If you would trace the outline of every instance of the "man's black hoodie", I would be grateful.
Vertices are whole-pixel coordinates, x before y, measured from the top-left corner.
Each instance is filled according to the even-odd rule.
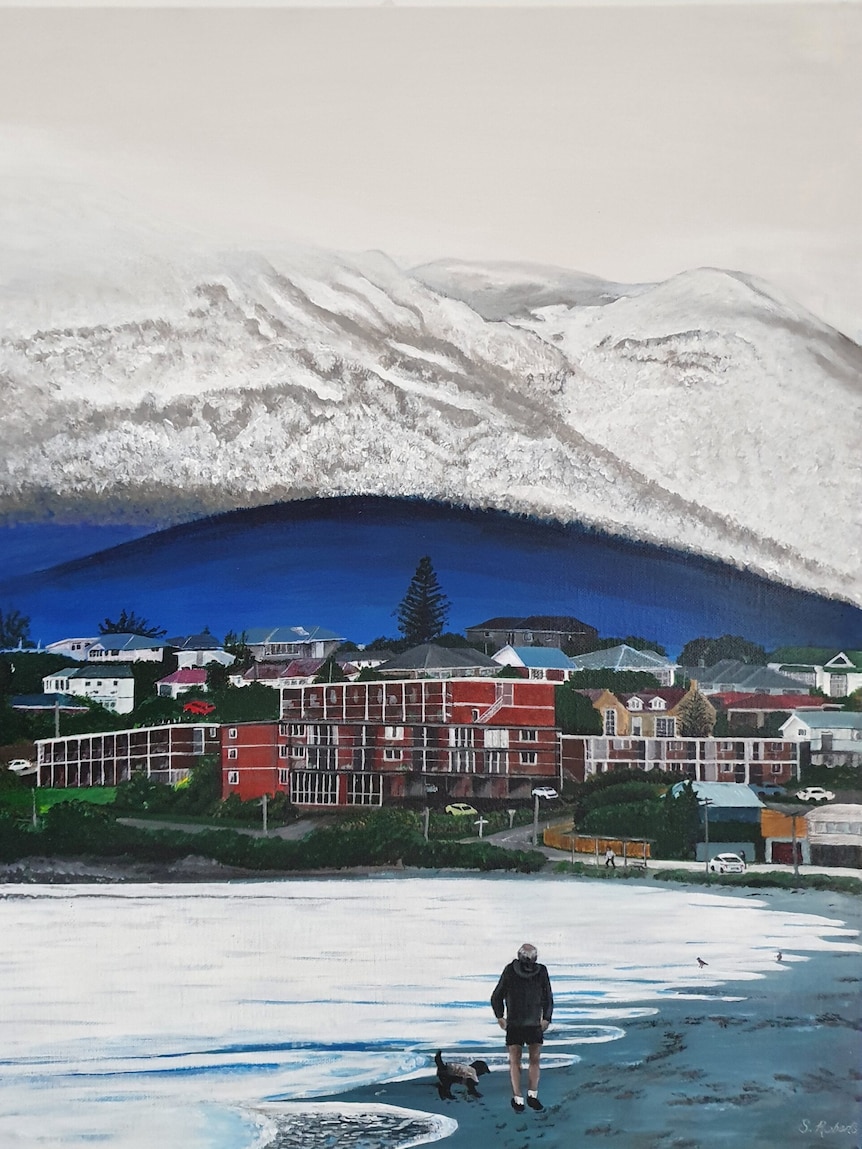
[[[553,1010],[553,998],[547,966],[537,963],[525,963],[516,958],[505,967],[490,1000],[495,1016],[499,1019],[506,1015],[508,1026],[538,1026],[544,1020],[551,1022]]]

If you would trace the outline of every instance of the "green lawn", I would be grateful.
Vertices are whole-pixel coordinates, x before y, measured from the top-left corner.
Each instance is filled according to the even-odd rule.
[[[35,790],[38,810],[44,812],[58,803],[70,801],[80,801],[103,805],[112,803],[116,795],[116,787],[57,788],[56,789],[40,787]]]

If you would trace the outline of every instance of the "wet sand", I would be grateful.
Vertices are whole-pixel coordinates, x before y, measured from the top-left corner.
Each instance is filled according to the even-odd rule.
[[[449,1149],[521,1149],[528,1144],[553,1149],[612,1146],[621,1149],[820,1149],[826,1146],[858,1149],[862,1142],[862,960],[859,953],[823,953],[804,954],[809,960],[784,961],[763,978],[705,990],[706,1000],[662,999],[656,1015],[622,1022],[627,1035],[611,1043],[582,1046],[579,1064],[543,1072],[540,1093],[545,1112],[513,1113],[507,1074],[501,1070],[481,1079],[482,1099],[438,1100],[431,1062],[427,1078],[357,1090],[341,1097],[341,1101],[387,1103],[455,1118],[459,1128],[441,1143]],[[776,908],[841,920],[854,929],[862,929],[862,900],[823,892],[740,891],[740,899],[755,896]]]

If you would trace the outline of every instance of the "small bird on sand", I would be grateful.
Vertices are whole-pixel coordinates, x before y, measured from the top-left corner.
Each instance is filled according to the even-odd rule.
[[[783,956],[781,951],[778,951],[778,952],[776,956],[776,961],[780,962],[783,960]]]
[[[699,967],[702,968],[708,965],[708,963],[701,958],[699,957],[698,956],[697,961]]]

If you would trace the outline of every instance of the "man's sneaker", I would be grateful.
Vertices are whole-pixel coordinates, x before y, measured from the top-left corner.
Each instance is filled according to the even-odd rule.
[[[524,1112],[525,1108],[523,1102],[519,1102],[513,1097],[511,1100],[511,1105],[513,1109],[516,1113],[520,1113]]]
[[[532,1109],[539,1111],[544,1110],[544,1106],[541,1102],[538,1097],[528,1096],[527,1099],[527,1105]]]

